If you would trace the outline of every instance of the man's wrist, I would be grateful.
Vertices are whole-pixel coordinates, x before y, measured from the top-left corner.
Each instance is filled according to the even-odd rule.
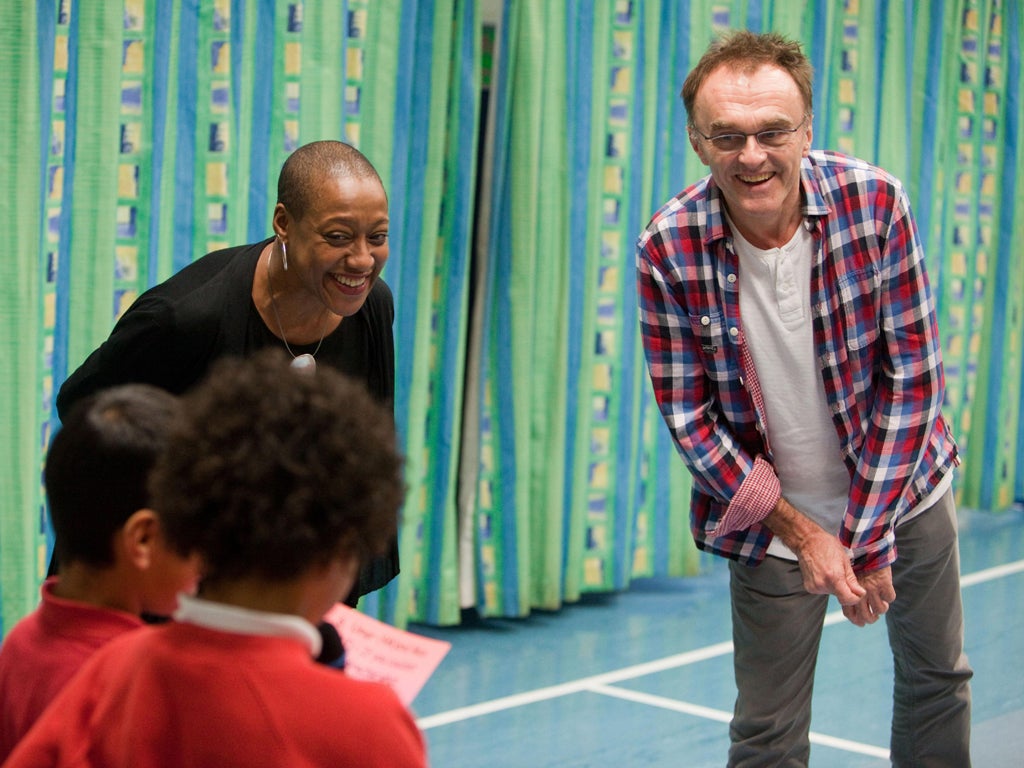
[[[820,527],[812,520],[787,501],[784,497],[780,497],[772,511],[762,522],[791,550],[799,556],[800,551],[808,539],[820,531]]]

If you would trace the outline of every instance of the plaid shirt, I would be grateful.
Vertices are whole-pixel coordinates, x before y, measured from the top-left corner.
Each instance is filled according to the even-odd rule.
[[[958,461],[956,445],[940,413],[944,387],[940,348],[921,244],[904,190],[898,179],[861,161],[830,152],[814,151],[802,162],[803,222],[813,235],[815,251],[810,284],[815,352],[843,459],[851,477],[850,496],[838,538],[852,552],[856,571],[874,570],[895,561],[894,523],[930,492]],[[709,175],[662,206],[639,238],[637,259],[641,333],[656,399],[681,456],[693,475],[691,526],[696,543],[702,549],[752,564],[760,563],[773,534],[760,521],[771,512],[782,493],[764,428],[764,408],[740,318],[737,270],[740,266],[723,213],[721,192]]]

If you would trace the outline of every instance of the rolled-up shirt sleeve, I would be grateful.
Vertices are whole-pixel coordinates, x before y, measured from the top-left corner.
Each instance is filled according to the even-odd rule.
[[[773,467],[764,457],[760,456],[755,458],[753,467],[741,484],[712,534],[717,537],[744,530],[761,521],[771,513],[781,497],[781,484]]]

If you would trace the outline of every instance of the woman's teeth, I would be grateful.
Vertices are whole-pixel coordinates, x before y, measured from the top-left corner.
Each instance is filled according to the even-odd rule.
[[[365,283],[367,276],[354,277],[341,275],[332,274],[331,277],[337,282],[342,285],[355,288],[361,286]]]

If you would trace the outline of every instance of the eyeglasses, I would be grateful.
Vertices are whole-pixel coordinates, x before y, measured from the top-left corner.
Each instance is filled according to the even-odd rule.
[[[789,129],[774,128],[752,133],[726,133],[709,136],[702,133],[693,126],[690,128],[699,136],[710,143],[718,150],[724,152],[736,152],[746,146],[747,140],[750,136],[754,136],[758,144],[764,149],[778,149],[787,146],[793,138],[794,134],[802,128],[809,117],[806,115],[796,127]]]

